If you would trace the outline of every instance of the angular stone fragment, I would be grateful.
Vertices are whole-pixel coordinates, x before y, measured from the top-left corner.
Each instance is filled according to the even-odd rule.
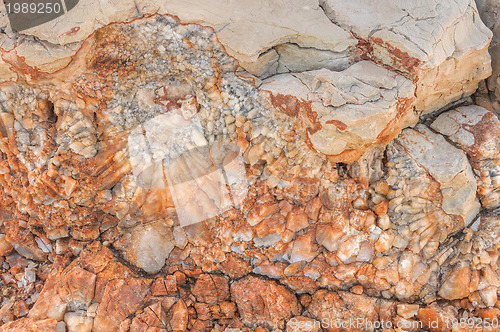
[[[103,298],[98,308],[96,316],[94,320],[94,331],[116,331],[121,322],[129,315],[137,310],[143,302],[147,293],[149,292],[150,281],[142,279],[128,278],[126,279],[118,279],[110,281],[106,287]]]
[[[478,82],[488,77],[491,73],[490,57],[488,53],[488,47],[492,34],[480,19],[473,0],[445,1],[434,0],[423,3],[400,1],[391,2],[390,6],[383,0],[372,1],[366,0],[346,3],[340,0],[321,0],[320,4],[330,19],[340,26],[353,32],[360,40],[366,55],[374,60],[387,65],[406,74],[416,82],[416,108],[421,111],[428,112],[438,109],[455,100],[471,94],[476,90]],[[380,10],[383,6],[387,10]]]
[[[324,323],[323,326],[327,331],[336,331],[336,324],[347,322],[346,328],[353,331],[371,331],[375,329],[369,327],[369,324],[377,321],[379,317],[377,312],[378,306],[377,300],[363,295],[356,295],[345,292],[329,292],[325,290],[319,290],[314,295],[312,299],[311,304],[307,307],[307,311],[317,320]],[[356,319],[360,319],[363,323],[356,325]]]
[[[249,326],[264,325],[271,329],[280,328],[284,328],[285,324],[285,320],[287,320],[300,312],[300,305],[295,296],[284,287],[273,281],[265,281],[255,277],[251,276],[235,282],[231,286],[231,295],[237,304],[240,315],[244,323]]]
[[[78,266],[70,267],[64,270],[56,270],[52,271],[39,296],[39,299],[30,311],[29,318],[42,319],[51,318],[59,320],[63,320],[64,314],[68,309],[72,311],[86,309],[94,297],[96,276]]]
[[[124,257],[133,264],[141,268],[149,273],[156,273],[162,268],[165,262],[175,245],[173,235],[171,229],[161,221],[139,226],[134,228],[130,234],[117,244],[123,251]]]
[[[146,331],[149,329],[153,329],[161,331],[164,330],[168,322],[167,315],[162,306],[161,302],[158,302],[147,307],[142,314],[137,315],[133,320],[130,329],[131,332],[135,332]]]
[[[453,300],[462,298],[466,297],[470,294],[471,270],[469,266],[465,265],[461,265],[452,269],[450,273],[445,275],[443,279],[445,280],[440,289],[439,290],[438,295],[444,298],[449,300]]]
[[[203,302],[209,305],[214,305],[225,301],[229,299],[229,286],[227,280],[223,277],[216,275],[203,274],[199,276],[199,277],[193,289],[193,293],[196,297],[199,302]]]
[[[84,314],[75,312],[69,312],[65,314],[64,319],[68,332],[88,332],[92,331],[93,323],[93,317],[88,317]]]
[[[26,332],[59,332],[56,330],[57,320],[52,319],[36,320],[30,318],[24,318],[8,323],[7,324],[0,326],[0,332],[17,332],[21,331]]]
[[[327,155],[334,160],[345,162],[351,162],[358,159],[368,148],[372,149],[378,145],[385,145],[405,127],[413,124],[418,120],[411,109],[414,93],[413,83],[402,76],[398,75],[367,61],[363,61],[355,64],[343,71],[336,72],[325,69],[294,74],[283,74],[264,80],[261,88],[270,91],[275,96],[293,96],[310,104],[310,109],[317,114],[317,120],[320,124],[319,130],[309,131],[309,140],[315,149]]]
[[[473,307],[478,308],[486,308],[495,305],[497,298],[497,291],[500,286],[500,276],[497,264],[498,260],[498,254],[496,248],[500,234],[500,217],[493,215],[486,216],[482,215],[471,228],[466,231],[463,241],[458,245],[457,252],[452,258],[445,262],[441,268],[443,275],[440,282],[438,295],[446,299],[459,299],[468,298],[472,303]]]
[[[442,114],[432,123],[431,128],[446,136],[466,152],[468,156],[477,178],[478,188],[478,193],[483,207],[488,208],[497,208],[500,204],[500,122],[494,114],[479,106],[464,106]]]
[[[466,226],[470,223],[478,213],[480,205],[476,197],[476,191],[477,185],[471,167],[465,154],[461,151],[451,145],[441,136],[432,132],[430,129],[422,125],[418,125],[413,129],[405,129],[396,140],[408,154],[412,158],[434,178],[440,183],[440,190],[443,195],[442,208],[447,214],[461,216]]]

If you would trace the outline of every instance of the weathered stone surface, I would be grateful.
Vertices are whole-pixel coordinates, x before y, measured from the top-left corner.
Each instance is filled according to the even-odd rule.
[[[309,133],[309,140],[315,149],[335,160],[347,162],[357,161],[367,149],[386,144],[403,128],[415,123],[417,119],[411,108],[414,95],[414,88],[411,82],[403,77],[367,61],[363,61],[355,64],[343,71],[336,72],[325,69],[294,74],[282,74],[263,81],[262,89],[271,91],[279,104],[280,96],[290,95],[309,103],[311,111],[317,113],[317,120],[320,124],[320,129]]]
[[[322,290],[315,293],[310,304],[307,309],[311,316],[320,321],[327,322],[324,326],[326,331],[335,331],[336,327],[335,324],[346,322],[348,324],[344,328],[354,331],[373,331],[375,328],[369,328],[368,324],[352,325],[351,321],[355,321],[358,317],[367,323],[378,321],[378,314],[377,310],[378,304],[376,299],[355,295],[344,292],[335,293]]]
[[[443,275],[438,294],[441,297],[447,299],[460,299],[467,298],[471,301],[475,301],[475,307],[482,308],[491,307],[496,305],[497,297],[497,290],[500,285],[500,272],[497,265],[498,260],[497,255],[498,237],[500,234],[500,218],[497,216],[481,216],[472,229],[467,231],[463,240],[458,247],[457,253],[449,260],[444,265],[442,269]]]
[[[431,128],[446,136],[466,152],[476,175],[478,184],[478,193],[483,207],[488,208],[497,208],[500,204],[500,122],[494,114],[479,106],[464,106],[442,114],[432,123]]]
[[[416,108],[421,111],[428,112],[438,109],[452,101],[471,94],[476,90],[478,82],[486,78],[491,74],[490,57],[487,51],[492,35],[479,17],[473,0],[461,0],[456,2],[428,1],[423,4],[409,1],[395,1],[385,10],[378,10],[387,4],[383,1],[361,1],[346,3],[339,0],[321,0],[320,4],[332,21],[352,32],[366,43],[367,56],[407,74],[416,81]]]
[[[141,279],[129,278],[123,279],[110,280],[106,286],[103,298],[98,308],[94,321],[94,325],[93,329],[96,331],[115,331],[123,320],[129,315],[139,309],[145,299],[145,297],[149,290],[150,281]]]
[[[499,79],[500,71],[500,22],[498,15],[500,12],[500,3],[495,0],[476,0],[477,9],[482,20],[485,24],[493,33],[493,37],[488,49],[491,56],[491,60],[492,72],[491,76],[487,78],[487,90],[493,92],[490,94],[486,91],[477,91],[483,94],[485,99],[484,106],[490,110],[494,110],[498,114],[500,111],[500,106],[499,102],[500,98],[500,83]]]
[[[12,322],[8,323],[0,327],[0,331],[5,332],[16,332],[20,331],[31,332],[55,332],[56,330],[57,321],[53,319],[38,320],[34,320],[30,318],[23,318]]]
[[[379,11],[352,27],[328,19],[331,13],[326,2],[254,2],[246,1],[225,4],[173,1],[87,2],[46,26],[15,34],[4,28],[0,41],[7,51],[0,51],[8,71],[16,72],[17,81],[0,85],[0,242],[1,326],[34,326],[48,319],[57,331],[234,331],[295,330],[294,318],[318,331],[317,322],[364,318],[406,324],[448,319],[479,317],[493,319],[498,313],[498,215],[496,199],[497,119],[480,109],[445,112],[435,120],[432,114],[413,129],[400,130],[415,123],[422,106],[431,108],[459,97],[457,85],[463,85],[465,95],[486,71],[477,68],[486,58],[480,42],[486,35],[473,7],[462,1],[448,11],[448,3],[427,4],[383,3],[391,10]],[[347,3],[338,10],[360,18],[362,13],[350,13],[356,4]],[[152,12],[176,14],[183,23],[168,15],[141,16]],[[461,31],[464,26],[473,26],[469,41]],[[485,208],[478,215],[477,191]],[[422,31],[424,20],[434,31]],[[394,22],[402,8],[409,12]],[[433,92],[425,83],[438,82]],[[477,187],[473,172],[482,175]],[[112,21],[125,22],[97,29]],[[361,326],[357,330],[370,331],[375,327]],[[38,64],[41,72],[26,66]]]
[[[271,329],[280,328],[284,328],[284,319],[288,319],[300,312],[300,305],[295,296],[282,286],[277,284],[273,281],[267,281],[251,276],[236,282],[231,285],[231,295],[237,304],[240,315],[244,323],[250,326],[264,325]]]
[[[230,296],[229,291],[229,286],[227,280],[223,277],[215,275],[202,274],[198,279],[193,289],[193,293],[196,297],[199,302],[205,303],[209,305],[214,305],[228,300]]]
[[[157,273],[163,266],[170,253],[174,247],[174,240],[171,228],[160,221],[149,224],[143,225],[135,227],[130,234],[125,235],[123,239],[118,240],[115,244],[116,247],[121,249],[125,259],[149,273]]]
[[[81,42],[97,29],[112,22],[126,21],[136,17],[154,13],[175,15],[183,22],[197,23],[213,27],[217,32],[218,38],[231,56],[235,57],[245,69],[258,75],[271,75],[280,72],[301,69],[305,64],[300,60],[312,53],[318,58],[328,58],[326,67],[339,68],[346,67],[349,60],[349,52],[357,41],[346,31],[334,24],[326,17],[316,1],[276,1],[271,3],[254,1],[231,2],[221,7],[217,1],[201,1],[188,3],[181,1],[155,1],[145,0],[140,2],[126,1],[117,3],[112,1],[95,1],[80,4],[63,18],[59,18],[37,27],[23,31],[23,34],[30,35],[55,45],[46,51],[47,55],[43,59],[38,56],[44,44],[34,42],[17,47],[19,55],[26,57],[28,65],[51,71],[65,66]],[[307,69],[316,69],[318,64],[306,65]],[[279,60],[281,54],[285,59],[282,64]],[[274,46],[283,46],[275,51]],[[316,22],[312,26],[306,22]],[[253,38],[245,38],[248,33]]]
[[[37,27],[23,31],[21,36],[13,34],[10,41],[6,35],[3,39],[7,50],[14,48],[19,56],[25,57],[28,65],[50,72],[65,67],[83,40],[98,28],[113,22],[127,21],[136,17],[154,13],[175,15],[183,22],[197,23],[214,28],[220,41],[231,56],[235,57],[243,68],[258,76],[264,77],[289,71],[296,72],[324,68],[336,70],[348,68],[349,62],[363,56],[385,64],[414,78],[417,83],[417,110],[431,111],[474,91],[479,81],[487,77],[491,71],[490,60],[487,50],[491,34],[478,17],[473,0],[462,0],[457,3],[428,2],[423,7],[402,1],[392,4],[391,9],[382,13],[376,13],[381,3],[367,1],[348,5],[336,0],[318,2],[314,1],[276,1],[269,3],[250,1],[229,3],[222,7],[213,1],[199,1],[187,3],[180,1],[158,1],[144,0],[135,2],[127,1],[118,3],[95,1],[80,4],[66,15]],[[3,77],[10,79],[13,74],[5,63]],[[35,36],[38,41],[19,42],[25,35]],[[369,10],[359,10],[362,8],[374,8]],[[467,82],[462,90],[462,82]]]
[[[440,188],[443,198],[441,207],[447,214],[460,216],[465,224],[468,226],[478,213],[480,205],[476,197],[476,192],[477,186],[472,169],[464,152],[459,150],[451,145],[441,136],[432,132],[430,129],[422,125],[418,125],[413,129],[407,129],[403,131],[396,141],[420,167],[424,168],[433,178],[439,182]]]

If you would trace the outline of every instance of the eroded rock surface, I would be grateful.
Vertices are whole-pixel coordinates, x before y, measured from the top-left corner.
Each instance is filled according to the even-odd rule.
[[[22,33],[2,35],[3,78],[13,81],[0,84],[0,274],[2,291],[0,330],[95,331],[209,331],[336,330],[335,321],[363,319],[363,325],[349,330],[374,331],[376,321],[419,326],[408,330],[443,328],[446,320],[477,317],[491,320],[500,316],[498,300],[498,118],[475,105],[463,107],[417,122],[419,116],[473,92],[478,81],[489,75],[488,34],[478,17],[473,3],[463,0],[455,4],[429,2],[420,6],[394,1],[388,11],[370,10],[379,3],[295,2],[231,2],[224,7],[212,2],[85,2],[62,18]]]
[[[363,1],[345,4],[341,1],[274,1],[270,3],[263,1],[230,2],[221,7],[217,1],[140,1],[94,1],[81,3],[64,17],[17,34],[3,35],[3,48],[7,50],[15,49],[18,55],[25,57],[28,65],[50,72],[66,66],[82,41],[98,28],[110,23],[126,21],[149,14],[173,14],[188,23],[197,23],[211,27],[216,31],[218,38],[230,55],[235,58],[246,71],[262,78],[285,72],[299,72],[324,68],[335,70],[344,69],[361,58],[368,58],[388,66],[394,71],[402,72],[416,83],[417,111],[428,112],[444,106],[450,102],[473,93],[479,82],[491,74],[490,57],[487,50],[492,34],[479,18],[474,1],[462,0],[455,2],[430,1],[422,5],[404,1],[394,1],[386,11],[377,10],[384,7],[384,2]],[[5,62],[2,69],[4,79],[11,79],[15,77]],[[26,36],[35,36],[38,41]]]
[[[410,75],[416,82],[417,109],[428,112],[438,109],[463,96],[469,95],[476,90],[478,82],[491,74],[490,59],[487,49],[493,34],[479,18],[474,2],[463,0],[454,2],[428,1],[424,3],[416,3],[409,1],[395,1],[385,10],[378,10],[386,4],[383,0],[377,1],[358,1],[347,4],[339,0],[321,0],[320,4],[332,21],[349,30],[367,43],[368,55],[389,66]]]
[[[500,145],[500,122],[494,114],[479,106],[464,106],[442,114],[432,123],[431,127],[442,134],[446,136],[466,152],[476,175],[478,184],[478,191],[482,204],[486,208],[497,208],[500,204],[500,180],[499,176],[500,172],[500,157],[498,153]]]
[[[368,149],[373,149],[390,141],[403,128],[415,123],[418,118],[413,112],[411,107],[414,100],[414,88],[411,82],[402,76],[393,73],[368,61],[363,61],[355,64],[343,71],[337,72],[324,69],[293,74],[286,74],[278,75],[263,81],[261,88],[271,91],[278,105],[284,96],[290,95],[310,103],[311,111],[317,114],[317,120],[322,127],[316,132],[309,132],[309,140],[314,148],[334,160],[349,162],[357,160]]]

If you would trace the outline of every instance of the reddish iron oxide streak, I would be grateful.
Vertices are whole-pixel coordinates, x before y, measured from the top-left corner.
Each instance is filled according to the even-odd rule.
[[[358,57],[363,60],[370,60],[382,66],[391,71],[398,70],[400,74],[415,82],[418,80],[417,71],[422,62],[422,61],[409,55],[408,53],[401,50],[384,41],[380,38],[372,37],[368,40],[362,38],[351,32],[353,36],[358,40],[356,47],[356,53],[358,53]],[[388,52],[392,60],[392,64],[383,63],[380,58],[376,57],[374,54],[374,44],[379,45]]]
[[[397,107],[397,113],[395,117],[391,120],[383,131],[377,136],[377,140],[384,144],[388,144],[393,138],[397,136],[402,129],[402,126],[400,122],[403,117],[407,114],[413,104],[415,99],[412,97],[408,97],[406,98],[398,98]]]
[[[400,68],[404,68],[406,71],[412,75],[415,75],[417,68],[421,65],[422,61],[409,55],[407,52],[402,51],[388,43],[383,41],[381,38],[377,38],[371,37],[371,40],[375,43],[382,46],[391,54],[391,58],[396,69]]]
[[[298,99],[290,95],[276,94],[270,93],[271,104],[287,115],[291,117],[297,117],[300,111],[300,103]]]
[[[0,49],[2,59],[11,66],[11,70],[18,75],[18,80],[22,76],[27,75],[31,76],[31,79],[38,79],[43,77],[45,73],[41,71],[26,64],[25,57],[18,56],[16,49],[12,49],[11,51],[7,51],[1,48]]]
[[[67,32],[60,35],[59,38],[63,36],[70,36],[76,33],[80,30],[80,27],[74,27],[68,31]]]
[[[330,120],[326,121],[326,124],[331,124],[335,125],[338,129],[343,131],[343,130],[347,129],[347,125],[344,123],[338,120]]]

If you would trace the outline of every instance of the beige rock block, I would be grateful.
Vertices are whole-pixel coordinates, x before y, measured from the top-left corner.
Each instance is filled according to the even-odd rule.
[[[398,137],[395,141],[401,144],[411,158],[429,173],[433,178],[439,182],[443,199],[441,208],[448,214],[462,216],[466,226],[473,220],[479,211],[480,205],[476,197],[477,186],[473,172],[465,153],[449,144],[442,136],[433,132],[427,127],[423,125],[418,125],[413,129],[405,129]]]
[[[358,159],[367,149],[386,144],[403,128],[414,123],[418,120],[410,108],[414,91],[413,84],[407,79],[371,62],[363,61],[355,64],[343,71],[337,72],[324,69],[293,74],[284,74],[275,76],[263,81],[261,88],[270,91],[274,95],[291,95],[310,103],[312,111],[317,113],[317,119],[321,125],[321,130],[308,135],[314,149],[342,162],[349,162]]]
[[[385,0],[364,0],[347,2],[340,0],[321,0],[320,3],[329,18],[345,29],[351,31],[358,37],[367,42],[366,53],[369,57],[404,73],[413,78],[417,85],[416,94],[417,99],[416,108],[425,113],[438,109],[455,100],[471,94],[476,90],[478,82],[488,77],[491,73],[490,58],[487,50],[492,34],[479,18],[474,1],[469,0],[449,1],[430,0],[423,3],[403,0],[393,1],[389,7]]]

